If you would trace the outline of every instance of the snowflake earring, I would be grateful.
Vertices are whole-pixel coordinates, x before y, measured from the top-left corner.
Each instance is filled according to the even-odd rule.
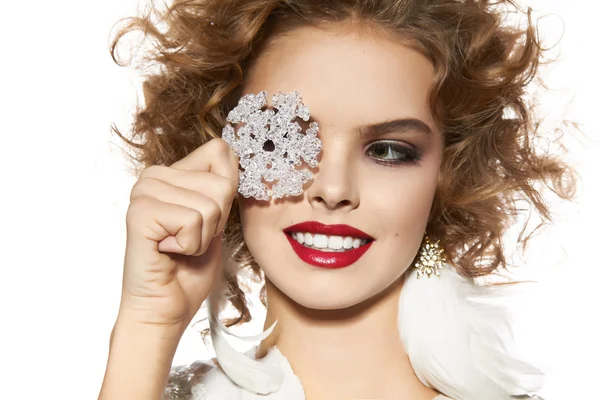
[[[305,133],[301,133],[302,128],[294,119],[298,117],[307,122],[310,118],[309,110],[302,102],[300,93],[296,91],[288,94],[276,93],[273,97],[273,105],[277,112],[271,109],[262,110],[266,103],[267,92],[263,91],[257,94],[247,94],[240,99],[238,105],[229,112],[226,120],[232,124],[242,124],[237,130],[230,124],[226,125],[222,132],[222,138],[234,151],[240,159],[239,184],[238,190],[245,198],[252,197],[261,200],[301,195],[303,189],[303,185],[314,177],[309,169],[296,169],[303,161],[312,168],[317,167],[317,157],[323,144],[317,137],[319,127],[316,122],[311,122]],[[263,183],[277,181],[270,189]]]
[[[425,235],[420,251],[419,259],[412,268],[417,270],[417,279],[425,275],[429,278],[433,275],[440,277],[440,271],[443,267],[447,259],[443,248],[439,246],[439,240],[434,243],[431,240],[428,235]]]

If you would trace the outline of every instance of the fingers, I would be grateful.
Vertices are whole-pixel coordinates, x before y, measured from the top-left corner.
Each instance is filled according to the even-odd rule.
[[[140,230],[139,235],[131,235],[132,238],[149,239],[139,242],[149,246],[153,243],[159,242],[159,251],[163,251],[186,255],[193,255],[198,253],[202,244],[202,229],[203,217],[201,213],[194,209],[176,204],[163,202],[153,197],[143,196],[137,198],[130,203],[126,220],[128,229]],[[144,264],[150,268],[161,263],[160,254],[158,259],[144,260]],[[150,254],[149,249],[138,248],[138,254]],[[161,246],[160,242],[168,238]]]
[[[222,139],[213,139],[197,149],[181,160],[169,166],[150,166],[143,171],[131,192],[128,218],[135,227],[136,218],[140,218],[138,224],[146,228],[146,234],[158,241],[159,250],[184,255],[201,255],[208,249],[213,237],[222,232],[227,221],[238,185],[238,158]],[[168,213],[157,215],[152,207],[160,208],[161,212],[172,211],[174,216],[172,220],[168,220]],[[144,221],[143,213],[147,213]]]
[[[198,229],[199,237],[194,236],[194,240],[197,240],[196,247],[193,246],[193,253],[180,253],[188,255],[199,255],[204,253],[217,231],[222,214],[222,208],[214,198],[186,188],[173,185],[158,179],[146,177],[139,180],[131,191],[131,201],[133,202],[137,199],[150,197],[163,203],[167,203],[184,207],[194,211],[197,213],[190,213],[191,223]],[[177,237],[174,238],[170,237],[164,239],[160,244],[165,251],[169,251],[164,246],[174,249],[180,244]],[[185,245],[190,246],[189,242]],[[218,179],[224,179],[217,176]]]
[[[237,189],[237,184],[232,180],[213,173],[193,171],[177,170],[170,167],[160,166],[152,166],[143,171],[137,185],[141,186],[132,190],[131,196],[140,195],[149,195],[153,193],[159,193],[161,188],[156,185],[152,180],[159,180],[173,186],[182,188],[197,192],[213,200],[219,208],[219,219],[216,221],[214,235],[219,234],[226,224]],[[144,182],[145,179],[151,180],[148,186]],[[152,191],[154,187],[157,191]]]
[[[171,165],[172,168],[180,170],[211,172],[232,180],[237,187],[238,181],[238,167],[239,159],[225,141],[219,138],[215,138],[196,149],[183,159],[176,162]]]

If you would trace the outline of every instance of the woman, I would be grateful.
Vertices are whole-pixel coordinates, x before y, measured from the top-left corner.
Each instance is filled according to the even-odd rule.
[[[177,1],[165,11],[131,19],[113,42],[113,54],[122,35],[139,28],[154,42],[145,59],[158,67],[144,82],[145,105],[137,112],[131,140],[116,132],[136,150],[135,159],[142,168],[131,193],[121,306],[111,339],[109,360],[100,398],[289,399],[486,399],[533,398],[541,385],[541,373],[512,350],[509,320],[494,300],[521,289],[522,285],[479,287],[473,282],[507,267],[501,238],[518,213],[516,199],[526,199],[547,223],[552,219],[538,185],[542,182],[564,199],[573,198],[574,174],[561,160],[538,152],[536,121],[524,99],[526,85],[535,77],[542,52],[528,9],[524,28],[507,25],[503,19],[515,6],[512,1],[392,0],[347,0],[323,1],[265,0],[203,1]],[[217,311],[226,297],[240,313],[230,325],[251,319],[238,278],[246,268],[265,276],[266,332],[259,346],[245,355],[235,353],[224,341]],[[178,341],[203,302],[210,299],[211,333],[217,357],[214,367],[201,363],[169,372]]]

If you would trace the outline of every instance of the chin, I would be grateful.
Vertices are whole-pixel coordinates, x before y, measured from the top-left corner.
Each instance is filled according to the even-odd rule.
[[[269,282],[267,286],[267,295],[269,299],[272,295],[289,299],[294,303],[304,308],[323,311],[348,309],[370,300],[386,290],[389,285],[379,281],[370,282],[363,277],[355,276],[346,276],[340,271],[330,271],[334,274],[327,274],[328,271],[313,271],[306,276],[295,276],[292,280],[290,271],[277,270],[271,275],[266,267],[265,274]]]
[[[302,307],[314,310],[326,311],[327,310],[338,310],[350,308],[367,300],[370,297],[358,297],[343,293],[330,293],[324,296],[322,294],[314,293],[311,291],[302,290],[297,293],[292,292],[290,293],[283,293],[293,301]]]

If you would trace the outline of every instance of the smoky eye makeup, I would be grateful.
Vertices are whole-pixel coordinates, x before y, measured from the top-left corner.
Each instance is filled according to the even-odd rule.
[[[419,151],[413,147],[394,140],[379,140],[369,143],[366,147],[365,154],[376,163],[387,166],[398,166],[408,164],[417,164],[421,159],[421,155]]]

